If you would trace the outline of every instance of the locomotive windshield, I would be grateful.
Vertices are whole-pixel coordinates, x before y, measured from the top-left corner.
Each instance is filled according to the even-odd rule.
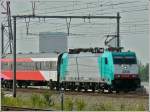
[[[137,64],[136,57],[119,57],[115,56],[117,57],[113,57],[113,60],[114,64]]]

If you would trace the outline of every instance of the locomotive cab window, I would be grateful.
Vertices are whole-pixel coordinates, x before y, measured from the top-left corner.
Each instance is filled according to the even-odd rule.
[[[113,58],[114,64],[137,64],[136,57],[115,57]]]

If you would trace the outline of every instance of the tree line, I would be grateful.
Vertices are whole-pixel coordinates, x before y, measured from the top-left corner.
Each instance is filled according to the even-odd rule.
[[[148,82],[149,80],[149,64],[147,63],[144,65],[140,63],[139,66],[139,74],[141,81],[145,81]]]

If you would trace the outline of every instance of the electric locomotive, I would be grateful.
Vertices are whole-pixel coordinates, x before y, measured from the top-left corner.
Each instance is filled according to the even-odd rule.
[[[63,53],[59,56],[57,66],[58,66],[57,70],[58,76],[58,81],[63,88],[68,89],[74,90],[76,89],[78,90],[85,89],[83,90],[92,89],[93,91],[98,90],[102,90],[106,89],[110,91],[110,92],[114,90],[118,92],[121,91],[129,91],[136,90],[139,86],[140,88],[140,79],[138,73],[138,67],[136,58],[136,54],[133,52],[117,52],[105,51],[102,53],[79,53],[75,54]]]

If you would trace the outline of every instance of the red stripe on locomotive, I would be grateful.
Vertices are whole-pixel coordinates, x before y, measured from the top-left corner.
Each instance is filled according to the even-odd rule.
[[[114,75],[115,79],[134,79],[138,77],[138,74],[116,74]]]

